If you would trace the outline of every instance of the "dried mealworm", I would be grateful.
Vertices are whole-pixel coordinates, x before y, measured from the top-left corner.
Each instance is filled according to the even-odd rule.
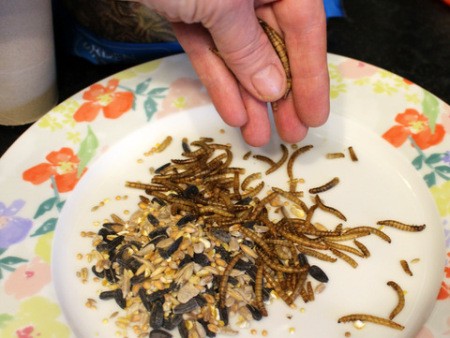
[[[280,280],[276,280],[276,279],[272,277],[268,269],[264,268],[264,271],[263,269],[265,279],[269,282],[279,297],[285,301],[287,305],[291,305],[292,304],[292,300],[290,298],[284,290],[280,283],[280,282],[285,280],[284,278]]]
[[[291,155],[288,161],[287,166],[287,172],[289,179],[293,180],[294,178],[293,171],[293,167],[294,163],[298,156],[308,151],[313,148],[313,145],[307,145],[305,146],[304,146],[295,150]]]
[[[342,251],[348,252],[360,257],[365,257],[364,253],[353,247],[335,242],[328,242],[325,238],[325,240],[329,246],[335,249]]]
[[[384,220],[376,222],[379,225],[387,226],[391,227],[396,228],[403,231],[415,232],[419,232],[425,229],[426,225],[425,224],[421,225],[410,225],[394,220]]]
[[[367,226],[360,226],[353,228],[349,229],[344,232],[344,235],[349,235],[359,233],[366,233],[368,232],[376,235],[389,243],[391,243],[391,238],[386,234],[380,230],[376,228]]]
[[[271,250],[267,243],[253,231],[244,227],[241,226],[238,228],[244,237],[245,237],[249,238],[265,251],[265,252],[269,253],[272,251]]]
[[[320,186],[313,188],[309,189],[309,192],[313,194],[317,194],[331,189],[336,186],[339,182],[339,178],[338,177],[334,177],[333,179],[326,183]]]
[[[260,263],[257,269],[255,281],[255,305],[259,311],[260,311],[263,316],[268,316],[268,313],[263,301],[263,297],[262,293],[263,289],[263,282],[264,266]]]
[[[410,276],[413,276],[413,272],[411,270],[407,261],[405,260],[401,260],[400,263],[402,268],[404,272]]]
[[[252,151],[248,151],[248,152],[244,154],[243,158],[244,160],[248,160],[251,155],[252,155]]]
[[[296,273],[301,272],[306,270],[306,268],[304,267],[295,267],[285,266],[276,262],[272,261],[270,256],[258,248],[256,250],[259,257],[263,260],[265,264],[273,270],[275,271],[279,271],[289,273]]]
[[[400,286],[395,282],[394,281],[390,281],[386,283],[388,284],[387,285],[392,287],[395,291],[397,294],[398,298],[398,302],[396,306],[392,311],[389,316],[390,320],[394,319],[401,311],[404,308],[405,304],[405,299],[404,292]]]
[[[271,159],[268,157],[264,155],[256,154],[257,155],[253,155],[253,159],[254,158],[258,160],[266,163],[269,164],[270,167],[275,166],[275,162]]]
[[[172,137],[171,136],[167,136],[163,141],[163,142],[157,145],[154,149],[155,152],[159,153],[163,151],[170,145],[172,141]]]
[[[148,184],[139,182],[135,182],[127,181],[125,184],[126,187],[137,189],[145,190],[150,188],[150,189],[166,191],[168,190],[164,187],[158,186],[152,184]]]
[[[328,245],[322,241],[314,240],[307,238],[309,237],[303,236],[298,236],[288,232],[284,229],[279,228],[277,231],[287,239],[295,243],[302,245],[306,247],[323,250],[328,249]]]
[[[278,196],[278,193],[274,191],[272,191],[272,192],[261,200],[256,206],[253,213],[252,218],[253,220],[257,218],[260,214],[265,206],[265,205],[269,203]]]
[[[271,167],[267,170],[266,170],[265,174],[267,175],[274,172],[278,169],[285,163],[288,158],[289,154],[289,151],[287,147],[283,144],[281,144],[280,147],[282,151],[282,155],[279,161],[277,162]]]
[[[273,191],[289,200],[298,206],[306,212],[308,212],[308,208],[304,202],[294,194],[290,192],[288,192],[276,187],[273,187],[272,189]]]
[[[402,325],[392,321],[392,320],[376,316],[365,314],[351,314],[342,317],[338,319],[338,323],[352,322],[356,321],[371,322],[377,324],[386,326],[395,329],[399,330],[403,330],[405,328]]]
[[[358,161],[358,158],[355,152],[353,147],[351,146],[349,147],[348,148],[348,149],[351,160],[355,162]]]
[[[370,257],[370,251],[368,249],[364,244],[360,242],[355,239],[354,242],[355,245],[360,249],[364,256],[365,258]]]
[[[308,256],[314,257],[320,260],[325,261],[332,262],[336,262],[337,260],[336,258],[323,253],[312,249],[301,246],[298,246],[297,248],[299,252],[304,254]]]
[[[341,251],[331,247],[329,250],[339,258],[340,258],[346,262],[351,266],[354,268],[355,268],[359,265],[358,264],[353,258]]]
[[[326,156],[327,159],[333,159],[344,158],[345,156],[345,154],[341,152],[337,152],[335,153],[327,153]]]
[[[235,255],[225,269],[223,273],[222,278],[220,282],[219,293],[219,297],[220,307],[225,307],[225,303],[228,285],[228,280],[231,272],[233,268],[239,260],[242,255],[242,253],[237,253],[239,254]]]
[[[242,181],[241,185],[241,189],[246,191],[252,181],[257,179],[261,179],[261,173],[257,172],[258,173],[253,173],[249,175]]]

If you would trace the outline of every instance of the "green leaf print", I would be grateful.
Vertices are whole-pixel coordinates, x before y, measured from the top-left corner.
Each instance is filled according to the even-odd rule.
[[[137,95],[141,95],[147,90],[152,79],[153,78],[148,78],[148,79],[140,83],[136,86],[136,91],[135,91]]]
[[[94,156],[97,148],[98,148],[99,143],[97,138],[90,127],[89,125],[87,135],[81,143],[80,148],[77,155],[80,160],[78,171],[78,178],[82,174],[88,163]]]
[[[50,218],[41,225],[34,233],[30,235],[31,237],[40,236],[50,232],[54,230],[56,226],[57,222],[57,218]]]
[[[0,264],[9,265],[13,265],[24,262],[27,262],[27,260],[19,257],[13,256],[8,256],[1,259],[0,260]]]
[[[148,94],[154,98],[162,98],[165,97],[160,94],[163,94],[168,88],[163,87],[159,87],[151,90]]]
[[[424,175],[423,179],[424,179],[428,187],[431,187],[435,185],[436,183],[436,177],[434,172],[431,172],[431,173]]]
[[[422,101],[422,109],[423,113],[428,119],[428,123],[432,133],[434,133],[435,129],[436,121],[439,114],[439,102],[437,98],[426,90],[424,90],[424,97]]]
[[[147,119],[147,121],[149,121],[157,109],[157,104],[153,97],[150,95],[148,95],[147,98],[144,103],[144,108]]]
[[[46,200],[39,205],[38,209],[35,214],[33,218],[35,219],[42,215],[53,208],[58,199],[57,197],[53,197]]]
[[[422,168],[424,156],[422,155],[420,155],[416,157],[412,162],[412,163],[416,170],[420,170]]]
[[[425,159],[425,162],[428,164],[434,164],[440,162],[441,158],[442,158],[441,154],[437,153],[433,154],[432,154]]]

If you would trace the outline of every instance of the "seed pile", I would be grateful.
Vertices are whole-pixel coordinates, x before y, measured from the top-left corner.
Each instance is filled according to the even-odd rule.
[[[325,204],[319,195],[339,185],[339,179],[335,178],[309,191],[312,202],[303,198],[303,193],[297,190],[293,173],[294,159],[313,148],[311,144],[295,150],[290,156],[287,147],[281,145],[282,157],[278,162],[267,162],[270,166],[266,174],[282,168],[285,163],[289,182],[288,191],[273,186],[264,197],[260,196],[265,184],[260,173],[246,174],[244,168],[232,167],[233,154],[229,145],[215,143],[212,138],[202,138],[189,144],[183,140],[183,156],[157,168],[149,183],[127,182],[128,187],[145,190],[145,195],[140,196],[139,208],[127,221],[113,214],[93,238],[97,260],[91,271],[98,277],[107,280],[108,289],[99,294],[101,299],[114,299],[120,307],[127,310],[128,316],[117,324],[132,328],[138,336],[171,337],[170,331],[177,328],[182,337],[213,337],[218,333],[236,333],[231,322],[232,315],[240,326],[268,315],[266,303],[275,296],[291,306],[299,297],[305,302],[314,301],[315,294],[311,278],[321,285],[328,282],[328,277],[321,267],[308,263],[308,256],[330,262],[341,259],[356,268],[359,263],[351,256],[368,257],[371,253],[359,239],[374,234],[390,244],[391,238],[377,227],[364,226],[348,227],[340,223],[330,228],[312,221],[316,209],[331,214],[344,223],[347,219],[342,212]],[[407,231],[422,231],[426,226],[407,225],[392,220],[379,221],[379,224]],[[343,317],[340,321],[353,320]]]

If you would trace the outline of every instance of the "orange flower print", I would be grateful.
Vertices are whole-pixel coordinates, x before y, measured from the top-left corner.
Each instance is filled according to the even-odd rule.
[[[132,92],[124,91],[116,91],[119,84],[118,79],[110,79],[106,86],[97,83],[89,87],[89,89],[83,93],[83,99],[88,101],[80,106],[78,110],[74,114],[74,119],[78,122],[88,122],[92,121],[96,118],[100,111],[103,111],[103,115],[107,118],[112,119],[116,119],[131,109],[134,97]]]
[[[47,163],[41,163],[25,171],[22,176],[25,181],[28,181],[36,185],[40,184],[48,180],[53,176],[58,191],[62,193],[73,190],[80,177],[78,175],[78,166],[80,161],[77,155],[70,148],[64,147],[59,150],[50,152],[46,157]],[[86,171],[85,167],[82,174]]]
[[[442,124],[436,124],[434,132],[433,134],[428,123],[428,118],[414,109],[407,109],[402,113],[398,114],[395,119],[398,125],[392,127],[383,134],[383,138],[396,147],[400,147],[407,139],[410,135],[419,148],[426,149],[441,142],[445,135],[445,130]]]
[[[440,300],[445,300],[449,298],[450,298],[450,285],[448,285],[443,281],[441,284],[441,288],[438,295],[437,299]]]

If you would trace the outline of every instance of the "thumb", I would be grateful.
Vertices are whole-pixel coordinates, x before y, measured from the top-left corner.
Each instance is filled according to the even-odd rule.
[[[260,25],[256,16],[252,1],[243,0],[239,6],[235,5],[227,9],[222,9],[220,15],[212,15],[217,19],[208,21],[207,19],[203,24],[210,32],[216,46],[221,56],[228,67],[234,74],[243,87],[254,96],[263,101],[275,101],[283,96],[287,85],[286,76],[280,61],[276,53],[266,35]]]

